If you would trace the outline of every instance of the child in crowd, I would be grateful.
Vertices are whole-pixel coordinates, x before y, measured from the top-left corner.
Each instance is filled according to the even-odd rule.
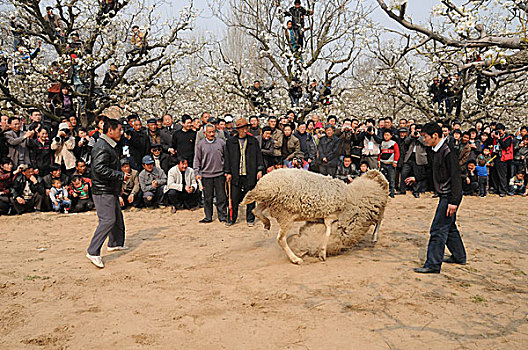
[[[71,205],[71,201],[68,197],[68,193],[66,189],[62,184],[61,179],[56,178],[52,180],[52,187],[49,194],[52,204],[53,210],[60,213],[61,209],[65,212],[63,213],[68,213]]]
[[[509,183],[510,189],[508,195],[512,196],[517,194],[520,195],[524,195],[526,190],[526,187],[524,183],[524,172],[522,171],[518,171],[518,173],[511,179]]]
[[[476,167],[475,168],[475,172],[478,178],[479,194],[480,197],[486,197],[487,193],[488,175],[488,169],[487,162],[485,158],[481,153],[478,158],[477,163],[478,163]],[[488,152],[489,154],[489,148],[488,150],[487,148]]]
[[[368,164],[366,161],[364,161],[360,163],[360,167],[358,177],[362,176],[363,175],[368,172],[369,169]]]
[[[94,208],[94,204],[91,198],[91,186],[89,181],[81,176],[77,175],[73,175],[69,189],[70,194],[74,203],[72,206],[74,212],[82,212],[91,210]]]
[[[381,170],[386,177],[389,183],[389,197],[394,198],[395,179],[396,169],[400,155],[399,150],[398,144],[392,140],[392,135],[391,130],[385,129],[383,136],[383,140],[380,147],[381,149],[378,159],[379,166]]]

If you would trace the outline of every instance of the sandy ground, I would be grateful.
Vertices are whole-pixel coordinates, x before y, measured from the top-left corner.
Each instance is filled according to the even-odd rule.
[[[380,234],[380,241],[373,247],[366,238],[357,248],[323,262],[308,258],[301,267],[289,263],[273,238],[279,226],[273,222],[271,232],[265,231],[260,223],[250,229],[243,223],[227,228],[217,222],[206,225],[197,223],[202,217],[201,211],[170,214],[168,208],[125,212],[128,252],[103,253],[106,269],[98,270],[83,256],[96,224],[96,214],[63,215],[49,213],[0,218],[0,348],[89,349],[123,348],[256,349],[528,349],[528,265],[527,198],[465,198],[459,216],[459,224],[468,253],[469,264],[465,266],[444,266],[441,275],[418,275],[411,271],[424,257],[428,231],[436,201],[428,196],[419,200],[407,196],[391,200]]]

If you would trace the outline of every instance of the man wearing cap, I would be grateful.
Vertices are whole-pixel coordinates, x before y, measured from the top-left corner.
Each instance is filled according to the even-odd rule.
[[[96,208],[99,224],[90,243],[86,256],[93,264],[100,268],[104,267],[100,252],[103,244],[107,237],[109,238],[107,252],[115,251],[127,249],[124,245],[125,237],[125,227],[119,201],[119,197],[121,193],[123,181],[129,181],[131,174],[122,172],[118,151],[116,150],[117,142],[121,139],[122,127],[116,120],[109,119],[105,121],[103,128],[103,134],[98,139],[92,151],[92,188],[93,200]]]
[[[225,129],[226,139],[231,137],[235,135],[236,133],[236,129],[233,128],[233,123],[234,119],[232,115],[230,114],[226,114],[224,118],[225,122]]]
[[[257,139],[247,134],[250,126],[246,118],[240,118],[236,123],[236,128],[238,132],[237,136],[227,140],[225,153],[224,170],[227,182],[230,183],[230,195],[232,202],[232,214],[230,210],[228,217],[228,221],[226,225],[230,226],[235,223],[238,215],[239,204],[247,192],[254,188],[258,180],[262,177],[264,169],[264,165],[261,151]],[[252,212],[255,206],[255,202],[246,207],[246,221],[250,227],[254,225],[255,216]]]
[[[154,144],[161,144],[161,138],[156,119],[155,118],[151,118],[147,120],[147,134],[151,146]]]
[[[155,167],[157,167],[161,169],[167,174],[170,169],[173,165],[169,155],[165,153],[162,153],[162,149],[160,144],[152,144],[151,147],[150,152],[150,156],[153,158]]]
[[[142,161],[143,169],[139,175],[140,188],[143,193],[143,199],[146,207],[150,206],[157,208],[162,199],[163,193],[163,188],[167,182],[167,177],[164,171],[160,168],[155,166],[152,156],[148,155],[143,157]]]

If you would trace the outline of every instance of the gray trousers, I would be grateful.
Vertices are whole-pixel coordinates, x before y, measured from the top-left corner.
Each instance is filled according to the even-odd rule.
[[[95,231],[89,247],[87,251],[90,255],[99,256],[103,244],[107,237],[109,238],[108,243],[109,247],[123,246],[125,238],[125,227],[119,201],[119,197],[111,194],[104,194],[102,195],[93,195],[93,199],[99,221],[98,226]]]

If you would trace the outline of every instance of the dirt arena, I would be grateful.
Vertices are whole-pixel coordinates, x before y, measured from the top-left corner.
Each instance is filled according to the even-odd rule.
[[[168,208],[125,212],[128,252],[102,253],[107,268],[99,271],[83,256],[97,222],[95,213],[72,215],[46,213],[30,214],[19,217],[1,217],[0,246],[0,348],[87,349],[99,348],[222,349],[528,349],[528,343],[528,198],[464,198],[458,220],[468,254],[468,266],[444,265],[441,275],[419,275],[412,271],[425,256],[425,247],[436,201],[428,196],[418,201],[409,195],[391,200],[380,233],[380,241],[373,247],[366,238],[357,248],[323,262],[307,258],[302,266],[291,265],[275,241],[276,222],[268,233],[259,222],[252,229],[244,223],[228,228],[217,222],[208,225],[198,224],[203,211],[170,213]]]

